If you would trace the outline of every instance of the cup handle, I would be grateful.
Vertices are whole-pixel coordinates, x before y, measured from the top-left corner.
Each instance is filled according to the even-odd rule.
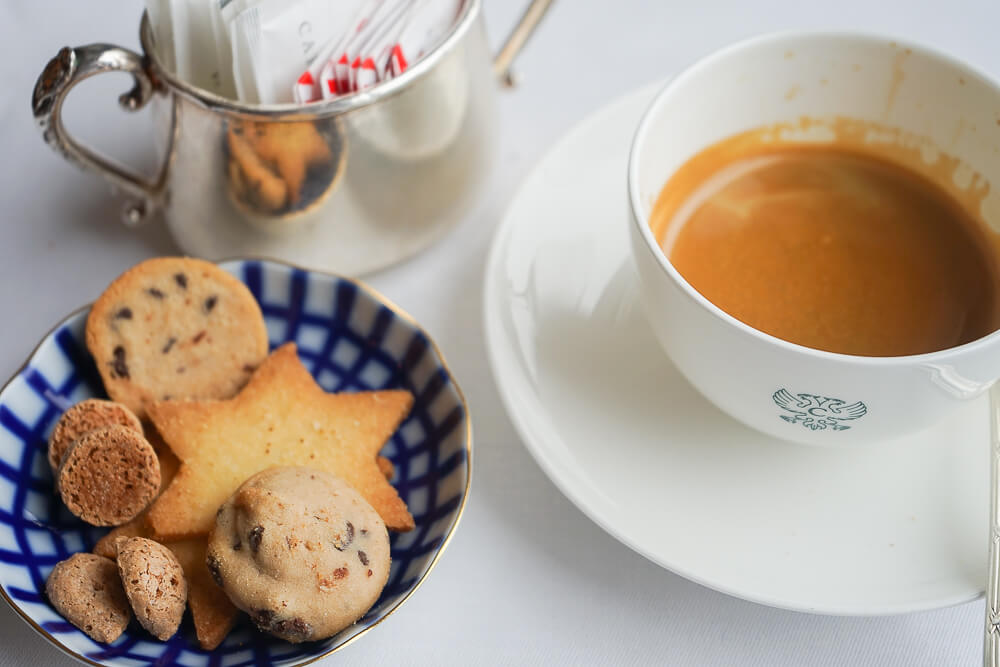
[[[984,364],[977,363],[972,367],[961,370],[950,364],[925,364],[921,367],[928,372],[933,383],[952,396],[961,400],[969,400],[977,397],[991,388],[996,382],[991,375],[994,370]]]
[[[119,104],[127,111],[137,111],[149,102],[154,92],[154,83],[141,56],[132,51],[106,44],[92,44],[75,48],[64,47],[46,66],[36,82],[32,97],[32,112],[45,142],[70,162],[82,168],[99,174],[129,197],[122,216],[126,225],[135,226],[147,220],[161,206],[163,190],[163,171],[155,182],[151,182],[127,170],[79,143],[67,132],[62,119],[62,106],[68,92],[79,82],[92,76],[106,72],[125,72],[132,75],[134,82],[133,88],[119,97]]]
[[[513,61],[527,42],[550,7],[554,0],[532,0],[511,32],[500,50],[494,58],[493,69],[495,76],[507,87],[515,87],[516,79],[511,69]]]

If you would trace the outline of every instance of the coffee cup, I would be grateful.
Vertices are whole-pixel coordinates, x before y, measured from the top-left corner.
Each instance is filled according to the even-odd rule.
[[[631,250],[639,277],[640,296],[649,321],[665,352],[692,385],[725,413],[755,429],[777,438],[809,444],[839,446],[872,444],[926,428],[963,402],[981,395],[1000,377],[1000,332],[993,330],[970,342],[927,353],[892,356],[863,356],[814,349],[764,333],[725,312],[696,290],[675,268],[649,224],[651,212],[662,187],[686,161],[713,144],[739,133],[770,126],[808,128],[794,142],[822,144],[833,140],[822,128],[822,119],[844,118],[892,130],[864,137],[870,143],[905,139],[929,166],[945,154],[956,161],[945,185],[954,192],[967,191],[988,236],[1000,236],[1000,191],[991,192],[988,183],[1000,183],[1000,84],[980,71],[932,49],[879,36],[845,33],[790,33],[753,38],[708,56],[672,79],[655,97],[635,132],[628,167]]]

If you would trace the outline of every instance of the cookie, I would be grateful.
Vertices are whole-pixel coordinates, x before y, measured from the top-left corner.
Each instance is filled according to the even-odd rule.
[[[313,122],[256,123],[252,121],[231,123],[227,136],[228,147],[232,158],[250,184],[255,184],[249,190],[261,196],[270,209],[275,210],[298,204],[309,169],[334,161],[334,156],[329,146]],[[285,187],[279,189],[277,182]]]
[[[233,628],[239,615],[239,610],[234,606],[225,592],[216,585],[206,565],[207,540],[203,537],[180,541],[165,543],[166,547],[172,551],[181,565],[188,583],[188,605],[191,611],[197,639],[202,649],[213,650],[221,643]]]
[[[326,638],[353,624],[376,602],[389,576],[390,550],[387,529],[376,511],[349,485],[328,472],[304,467],[271,468],[249,478],[221,507],[208,542],[207,562],[210,572],[235,605],[249,614],[257,628],[293,643]]]
[[[395,468],[393,463],[387,458],[379,455],[376,459],[376,463],[380,471],[386,479],[391,481],[395,474]]]
[[[146,519],[146,510],[132,520],[114,528],[96,542],[93,553],[115,560],[117,556],[116,541],[122,537],[145,537],[150,538],[154,535]],[[146,433],[147,439],[152,446],[158,458],[161,474],[160,493],[164,490],[172,480],[178,470],[180,462],[163,441],[155,428],[149,428]]]
[[[128,601],[140,624],[154,636],[161,640],[166,640],[175,634],[181,622],[187,599],[187,584],[181,565],[171,551],[157,542],[139,537],[120,539],[117,545],[117,566]]]
[[[204,537],[172,542],[163,543],[174,554],[181,566],[188,584],[188,604],[190,608],[199,645],[206,650],[213,650],[222,642],[235,625],[239,613],[222,590],[216,586],[205,565],[206,541]],[[116,540],[129,537],[140,537],[151,538],[152,531],[143,517],[113,530],[98,542],[93,552],[113,560],[117,559]]]
[[[86,344],[96,362],[107,392],[112,399],[125,405],[141,418],[145,418],[147,405],[153,401],[173,398],[222,399],[235,395],[266,356],[268,347],[266,330],[259,306],[246,286],[216,265],[200,260],[185,258],[157,258],[140,263],[113,281],[92,307],[86,324]]]
[[[312,121],[257,124],[254,132],[249,133],[249,140],[255,151],[262,159],[275,165],[276,171],[288,186],[290,202],[293,206],[298,202],[308,169],[316,165],[331,161],[333,156],[327,143]]]
[[[97,428],[117,424],[130,428],[142,434],[142,424],[136,415],[123,405],[110,401],[95,399],[87,399],[70,407],[59,419],[49,439],[48,460],[53,472],[56,472],[69,446],[82,435]]]
[[[287,207],[290,201],[287,183],[269,167],[244,137],[242,132],[238,133],[231,129],[227,134],[227,144],[231,158],[228,169],[231,188],[234,195],[248,204],[254,209],[266,212],[276,212]]]
[[[57,473],[57,488],[63,501],[72,513],[88,523],[98,526],[116,526],[131,520],[147,507],[159,490],[161,479],[159,463],[153,448],[140,433],[122,425],[114,425],[90,431],[77,439],[67,451]]]
[[[109,559],[87,553],[78,553],[55,565],[46,582],[46,593],[50,602],[63,617],[97,642],[108,643],[115,641],[125,630],[131,617],[130,609],[115,563]]]
[[[333,473],[351,485],[377,510],[390,530],[410,530],[414,525],[412,516],[377,464],[376,455],[410,410],[413,396],[404,390],[330,394],[321,389],[300,361],[292,342],[275,350],[253,376],[248,386],[236,397],[227,401],[164,401],[152,403],[148,414],[182,464],[176,478],[149,510],[149,520],[157,537],[166,540],[207,533],[213,526],[216,509],[251,475],[273,466],[306,465]]]
[[[152,530],[145,519],[145,515],[141,515],[130,521],[113,529],[98,540],[93,549],[92,553],[109,559],[113,561],[117,559],[117,549],[116,544],[118,540],[135,537],[152,538]]]

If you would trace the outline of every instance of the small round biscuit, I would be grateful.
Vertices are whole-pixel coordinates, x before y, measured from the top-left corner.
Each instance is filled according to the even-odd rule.
[[[169,257],[146,260],[127,271],[114,281],[92,306],[86,325],[86,344],[94,358],[109,396],[127,406],[141,418],[146,417],[146,407],[153,401],[175,399],[225,399],[234,396],[246,383],[255,369],[267,356],[268,340],[261,309],[246,285],[211,262],[187,258]]]
[[[87,432],[76,440],[67,451],[57,472],[57,488],[63,501],[72,513],[88,523],[98,526],[117,526],[131,520],[147,507],[158,492],[161,480],[160,465],[154,449],[142,435],[125,426],[112,425]]]
[[[249,613],[257,628],[293,643],[327,638],[354,623],[376,602],[389,576],[390,550],[387,529],[378,514],[352,487],[329,473],[302,467],[268,468],[247,480],[221,507],[209,539],[206,560],[210,572],[237,607]]]
[[[88,553],[78,553],[54,566],[46,582],[46,594],[57,611],[71,623],[96,641],[106,643],[115,641],[126,628],[131,617],[129,605],[115,563],[107,558]]]
[[[188,586],[180,563],[169,549],[152,540],[140,537],[121,538],[116,544],[118,568],[127,598],[136,617],[144,628],[160,640],[166,640],[175,634],[181,622],[187,601]]]
[[[48,460],[53,472],[57,471],[66,451],[75,440],[89,431],[102,427],[117,424],[131,428],[141,434],[143,433],[142,424],[136,415],[123,405],[111,401],[96,399],[87,399],[70,407],[59,419],[49,439]]]

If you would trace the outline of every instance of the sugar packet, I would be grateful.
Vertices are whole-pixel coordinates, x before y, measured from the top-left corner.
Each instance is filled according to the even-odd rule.
[[[323,71],[335,54],[341,52],[349,41],[365,26],[370,12],[379,0],[362,0],[357,3],[353,16],[344,26],[343,34],[333,39],[324,46],[319,55],[300,76],[293,89],[293,96],[296,103],[306,103],[323,99],[323,90],[321,86]]]
[[[334,57],[320,68],[320,87],[324,100],[360,90],[402,74],[412,63],[434,48],[452,27],[462,6],[462,0],[372,0],[370,16],[345,44],[343,49],[335,50]]]
[[[435,47],[452,25],[464,0],[145,0],[161,63],[183,80],[221,96],[252,103],[305,103],[359,91],[403,73],[414,61]]]
[[[384,79],[389,52],[401,35],[418,3],[414,0],[404,0],[396,5],[380,27],[373,32],[361,47],[359,55],[351,65],[350,76],[352,91],[360,91]]]
[[[417,6],[397,42],[399,47],[397,56],[401,61],[402,69],[406,69],[408,63],[415,61],[435,48],[448,33],[457,18],[462,5],[462,0],[417,0]]]
[[[321,70],[320,85],[324,100],[356,91],[357,71],[365,66],[370,70],[374,69],[374,62],[365,62],[372,55],[364,49],[392,28],[414,0],[368,0],[362,10],[362,16],[351,33],[341,43]]]
[[[331,68],[326,70],[322,82],[325,99],[355,91],[351,75],[352,67],[360,66],[362,49],[391,19],[400,4],[409,0],[373,0],[364,9],[364,16],[357,29],[330,60]]]
[[[221,73],[222,86],[226,91],[226,95],[230,97],[236,97],[235,81],[233,71],[232,52],[228,29],[222,17],[222,8],[233,0],[209,0],[211,7],[210,17],[212,34],[214,39],[218,65]]]
[[[232,75],[232,66],[217,47],[216,35],[213,26],[217,20],[212,16],[219,11],[216,3],[209,0],[170,0],[169,5],[176,74],[184,81],[224,97],[234,97],[235,87]]]
[[[284,0],[233,0],[223,10],[223,18],[228,24],[232,46],[233,68],[237,92],[242,101],[268,104],[294,102],[294,84],[316,59],[324,47],[344,33],[344,27],[353,17],[360,2],[356,0],[299,0],[295,3]]]

